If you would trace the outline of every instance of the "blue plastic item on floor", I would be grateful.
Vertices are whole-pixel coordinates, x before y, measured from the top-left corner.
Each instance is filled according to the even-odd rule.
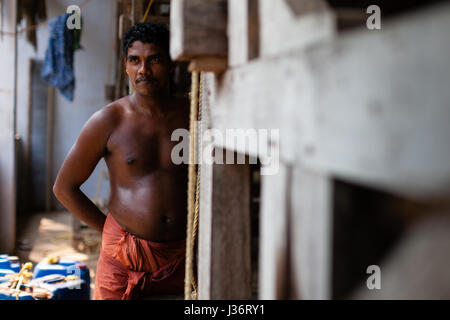
[[[75,260],[65,259],[56,260],[51,263],[46,259],[35,266],[33,280],[45,277],[46,281],[48,281],[48,288],[52,288],[56,290],[55,293],[57,299],[72,299],[89,300],[90,296],[90,280],[89,269],[85,264]],[[50,275],[54,276],[58,275],[63,276],[77,276],[81,282],[78,283],[66,284],[52,284]],[[74,284],[79,288],[75,289],[68,289],[73,284]]]
[[[9,274],[19,273],[20,269],[20,265],[19,260],[17,257],[6,255],[8,254],[0,254],[0,283],[6,282],[8,280],[5,276]]]
[[[17,257],[11,256],[5,254],[1,254],[3,255],[0,255],[0,277],[2,277],[8,274],[18,273],[20,270],[20,264]]]
[[[7,255],[0,255],[0,300],[90,300],[90,277],[88,268],[85,264],[75,260],[64,259],[60,259],[56,257],[51,257],[42,261],[35,266],[31,281],[21,285],[20,290],[16,290],[15,286],[19,285],[17,278],[9,276],[20,272],[22,267],[19,262],[17,257],[11,257]]]
[[[56,274],[52,274],[46,276],[35,279],[31,281],[31,284],[37,287],[45,289],[52,292],[52,296],[50,300],[89,300],[90,290],[89,286],[85,280],[79,279],[68,281],[65,280],[66,277],[61,275]]]

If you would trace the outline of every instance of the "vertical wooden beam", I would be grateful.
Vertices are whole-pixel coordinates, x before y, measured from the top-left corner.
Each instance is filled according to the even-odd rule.
[[[211,244],[212,248],[211,287],[211,299],[251,299],[251,263],[250,234],[250,166],[246,164],[213,164],[212,217],[212,234]]]
[[[229,0],[228,3],[229,12],[228,17],[228,34],[229,42],[228,51],[229,67],[235,67],[244,64],[258,56],[259,52],[259,44],[258,5],[258,0]]]
[[[251,252],[250,243],[251,239],[250,230],[250,165],[230,165],[212,164],[213,152],[212,148],[204,149],[213,141],[201,140],[201,153],[203,160],[201,164],[199,234],[198,250],[199,254],[198,269],[198,299],[251,299]],[[203,132],[210,127],[210,107],[215,95],[216,78],[213,73],[202,73],[202,92],[200,96],[202,108],[202,120],[198,132]]]
[[[287,203],[289,184],[289,171],[288,167],[281,165],[278,173],[274,175],[261,175],[261,210],[260,214],[259,275],[259,299],[267,300],[288,298],[285,289],[287,276],[286,271],[288,256],[288,239],[286,231],[288,227],[288,203]]]
[[[143,0],[132,0],[132,19],[133,25],[140,22],[143,17]]]
[[[213,174],[212,165],[205,164],[201,164],[200,189],[200,203],[199,226],[198,255],[199,255],[198,264],[198,273],[197,277],[198,281],[198,299],[203,300],[211,300],[211,288],[212,274],[211,270],[213,265],[212,260],[212,249],[211,245],[212,241],[212,218],[213,214],[212,207],[212,195],[213,181],[212,176]]]
[[[227,0],[172,0],[171,5],[171,14],[170,18],[171,32],[170,54],[173,60],[190,60],[196,57],[207,56],[226,57],[228,44],[226,31],[227,19]]]
[[[331,299],[332,245],[332,179],[325,174],[311,171],[300,166],[296,166],[293,171],[291,197],[291,242],[293,287],[293,294],[295,298],[304,299]]]

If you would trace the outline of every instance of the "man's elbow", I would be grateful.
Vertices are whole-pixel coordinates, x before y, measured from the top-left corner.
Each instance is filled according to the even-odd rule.
[[[59,201],[62,196],[62,191],[63,193],[61,186],[56,181],[53,186],[53,193]]]
[[[64,201],[68,196],[70,192],[71,188],[64,184],[58,181],[56,181],[53,186],[53,192],[56,198],[60,201]]]

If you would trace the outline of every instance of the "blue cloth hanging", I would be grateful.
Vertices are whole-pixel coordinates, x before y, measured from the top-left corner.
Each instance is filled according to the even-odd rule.
[[[66,24],[69,14],[66,14],[59,16],[50,21],[49,26],[50,36],[45,56],[45,59],[41,75],[44,80],[50,85],[58,89],[62,95],[70,101],[73,101],[75,86],[75,77],[73,65],[74,57],[74,51],[80,47],[79,44],[80,31],[78,30],[74,37],[73,31],[68,29]]]

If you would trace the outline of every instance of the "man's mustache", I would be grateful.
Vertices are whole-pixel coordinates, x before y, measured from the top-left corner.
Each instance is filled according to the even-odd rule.
[[[157,79],[153,77],[149,76],[141,76],[137,78],[136,78],[135,82],[138,83],[144,81],[153,83],[151,82],[157,82]]]

